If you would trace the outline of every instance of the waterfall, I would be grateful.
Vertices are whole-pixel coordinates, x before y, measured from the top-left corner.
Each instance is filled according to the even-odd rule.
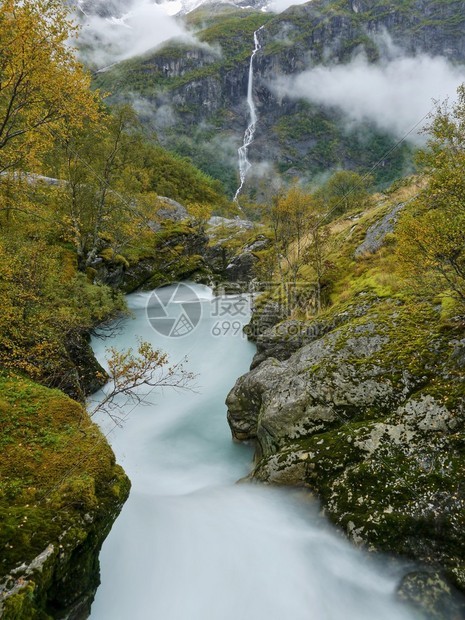
[[[250,121],[244,135],[243,144],[238,150],[239,164],[240,184],[233,199],[237,204],[238,197],[242,190],[246,179],[247,174],[251,167],[251,163],[248,159],[248,149],[253,141],[257,122],[257,115],[253,95],[254,59],[261,46],[258,35],[263,26],[261,26],[258,30],[254,32],[254,49],[251,55],[249,69],[247,96],[247,102],[250,114]]]

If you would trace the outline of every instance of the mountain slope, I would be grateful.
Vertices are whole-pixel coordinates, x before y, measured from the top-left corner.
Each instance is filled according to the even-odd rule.
[[[263,25],[260,35],[262,48],[255,58],[254,97],[259,115],[255,141],[249,153],[258,175],[269,178],[278,173],[288,177],[303,176],[310,178],[329,169],[343,167],[366,171],[379,162],[375,175],[377,182],[384,183],[402,174],[410,161],[411,148],[404,144],[392,156],[382,158],[397,141],[388,131],[379,129],[374,122],[365,122],[363,126],[350,124],[337,108],[315,103],[277,92],[273,85],[277,77],[289,78],[315,66],[333,66],[363,55],[372,63],[393,55],[425,53],[442,56],[457,64],[465,61],[465,42],[462,36],[465,18],[465,3],[461,1],[443,2],[419,0],[396,2],[381,0],[317,0],[276,15],[250,11],[234,12],[229,8],[209,16],[205,26],[206,10],[202,8],[188,16],[189,22],[197,31],[201,46],[173,41],[164,47],[141,58],[132,59],[96,76],[96,85],[112,92],[115,99],[128,98],[136,101],[145,122],[157,131],[164,144],[193,159],[202,168],[222,181],[231,194],[237,184],[237,150],[248,122],[247,92],[249,61],[253,46],[253,31]],[[255,188],[261,182],[255,178]]]

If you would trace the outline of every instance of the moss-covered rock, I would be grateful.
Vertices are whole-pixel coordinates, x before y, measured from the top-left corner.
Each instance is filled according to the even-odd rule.
[[[458,595],[440,573],[430,570],[423,570],[409,573],[404,577],[399,588],[398,594],[400,599],[409,603],[413,606],[422,611],[426,611],[428,620],[440,620],[444,618],[460,620],[465,615],[465,600],[462,595]]]
[[[317,492],[323,500],[325,512],[356,543],[370,548],[403,555],[440,568],[451,582],[465,591],[463,560],[465,556],[465,488],[462,484],[465,472],[465,384],[461,353],[460,325],[441,321],[440,309],[427,303],[407,303],[399,299],[380,299],[362,294],[344,308],[342,318],[335,320],[342,308],[334,307],[313,331],[311,323],[306,323],[310,334],[305,345],[292,352],[295,342],[291,340],[290,352],[278,347],[278,325],[262,340],[264,356],[278,350],[281,360],[269,357],[237,382],[227,399],[229,424],[236,440],[256,440],[256,464],[250,478],[266,483],[305,486]]]
[[[269,239],[257,230],[252,222],[215,217],[205,230],[203,226],[188,219],[182,220],[163,220],[157,226],[150,239],[149,245],[134,250],[129,258],[128,266],[123,269],[114,263],[111,271],[108,263],[101,263],[99,276],[105,282],[113,284],[128,293],[140,288],[148,290],[174,282],[188,279],[203,283],[212,283],[216,281],[250,281],[256,274],[255,270],[261,263],[261,257],[256,253],[269,246]]]
[[[117,465],[111,449],[96,425],[92,423],[82,406],[59,391],[47,389],[21,377],[0,375],[0,417],[2,458],[0,462],[0,547],[2,551],[0,562],[0,615],[7,620],[27,618],[86,618],[99,580],[98,553],[103,542],[129,493],[129,482],[122,469]]]

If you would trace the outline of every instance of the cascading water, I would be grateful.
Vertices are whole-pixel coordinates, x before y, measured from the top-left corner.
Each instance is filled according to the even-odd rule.
[[[233,483],[246,474],[252,460],[251,447],[233,444],[226,421],[224,399],[236,377],[247,370],[255,348],[240,336],[241,330],[226,331],[220,307],[220,320],[209,315],[214,300],[207,286],[190,285],[203,308],[196,328],[183,338],[162,337],[151,328],[144,310],[151,293],[137,293],[127,298],[134,315],[108,343],[119,349],[136,346],[139,336],[168,351],[173,362],[188,354],[190,370],[198,373],[196,393],[167,392],[149,396],[155,405],[139,406],[128,414],[124,428],[116,428],[108,435],[118,459],[132,480],[131,493],[101,552],[101,584],[92,608],[91,620],[399,620],[411,620],[416,616],[395,600],[395,587],[400,579],[399,568],[382,567],[379,559],[355,549],[318,514],[318,505],[302,495],[255,485]],[[93,343],[98,359],[103,360],[106,343],[96,339]],[[104,417],[99,422],[106,434],[113,423]],[[160,316],[159,307],[152,307],[154,316]],[[176,298],[176,304],[183,306],[183,299]]]
[[[255,133],[257,121],[257,116],[253,93],[254,67],[254,59],[256,55],[261,48],[259,37],[259,33],[263,26],[261,26],[258,30],[254,32],[254,49],[250,58],[248,82],[247,97],[247,102],[249,109],[250,117],[250,121],[244,135],[243,144],[238,150],[239,164],[240,184],[233,199],[237,203],[240,194],[243,188],[248,172],[252,166],[248,158],[248,149],[253,141]]]

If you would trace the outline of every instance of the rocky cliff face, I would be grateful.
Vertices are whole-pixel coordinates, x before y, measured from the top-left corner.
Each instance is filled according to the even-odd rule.
[[[248,220],[231,219],[215,216],[205,223],[198,223],[186,217],[188,212],[178,204],[178,214],[173,220],[173,214],[166,214],[162,222],[155,222],[151,224],[153,234],[150,245],[144,248],[144,252],[123,264],[111,258],[107,260],[100,259],[99,263],[95,265],[95,276],[98,281],[118,288],[128,293],[140,288],[147,290],[186,279],[213,285],[217,282],[246,283],[258,275],[262,261],[270,247],[270,239],[262,233],[261,227]],[[87,372],[86,377],[92,376]]]
[[[465,43],[463,39],[465,4],[460,1],[444,3],[431,0],[410,0],[405,3],[381,0],[320,0],[291,8],[277,16],[244,12],[233,16],[227,13],[199,32],[199,39],[210,45],[210,49],[173,45],[141,59],[124,63],[99,76],[98,83],[114,92],[117,97],[137,95],[145,100],[142,113],[144,120],[155,128],[164,143],[192,157],[204,169],[220,177],[231,192],[235,184],[236,151],[248,122],[246,99],[250,55],[253,48],[253,31],[263,24],[260,36],[262,48],[255,58],[254,96],[260,119],[249,158],[257,163],[266,161],[274,173],[304,176],[340,166],[367,169],[381,157],[393,143],[392,138],[369,126],[365,126],[363,139],[357,131],[348,131],[341,115],[332,109],[277,95],[271,84],[280,76],[292,76],[319,64],[343,63],[362,53],[373,62],[389,53],[385,36],[407,56],[423,52],[445,57],[454,62],[465,62]],[[379,181],[392,179],[401,171],[409,152],[405,149],[397,152],[395,161],[387,159],[376,173]]]
[[[412,316],[412,310],[395,300],[382,300],[363,295],[353,304],[320,322],[318,329],[303,336],[309,344],[295,343],[296,328],[311,328],[311,324],[284,322],[262,337],[259,363],[251,372],[239,379],[227,399],[229,421],[234,439],[241,441],[253,439],[256,443],[256,460],[251,479],[270,484],[304,486],[317,492],[323,500],[325,512],[358,544],[414,558],[426,564],[442,568],[455,585],[465,590],[464,542],[465,524],[464,516],[465,492],[462,483],[465,466],[462,445],[465,438],[465,416],[464,377],[465,344],[459,328],[440,332],[432,329],[437,319],[432,308],[423,307],[421,315]]]
[[[409,205],[401,188],[399,197],[366,213],[362,219],[342,218],[334,224],[335,248],[334,260],[340,261],[333,278],[337,291],[333,304],[313,320],[286,318],[268,295],[258,307],[249,331],[258,344],[250,372],[239,379],[227,398],[229,424],[235,441],[253,441],[256,446],[254,466],[248,480],[269,484],[301,486],[320,496],[324,511],[356,544],[416,560],[418,568],[405,578],[399,595],[428,609],[428,618],[462,618],[465,610],[463,599],[451,597],[454,589],[465,592],[465,488],[462,483],[465,471],[465,344],[462,316],[444,313],[444,308],[434,300],[412,296],[405,288],[386,286],[387,278],[397,278],[400,273],[392,273],[396,218]]]

